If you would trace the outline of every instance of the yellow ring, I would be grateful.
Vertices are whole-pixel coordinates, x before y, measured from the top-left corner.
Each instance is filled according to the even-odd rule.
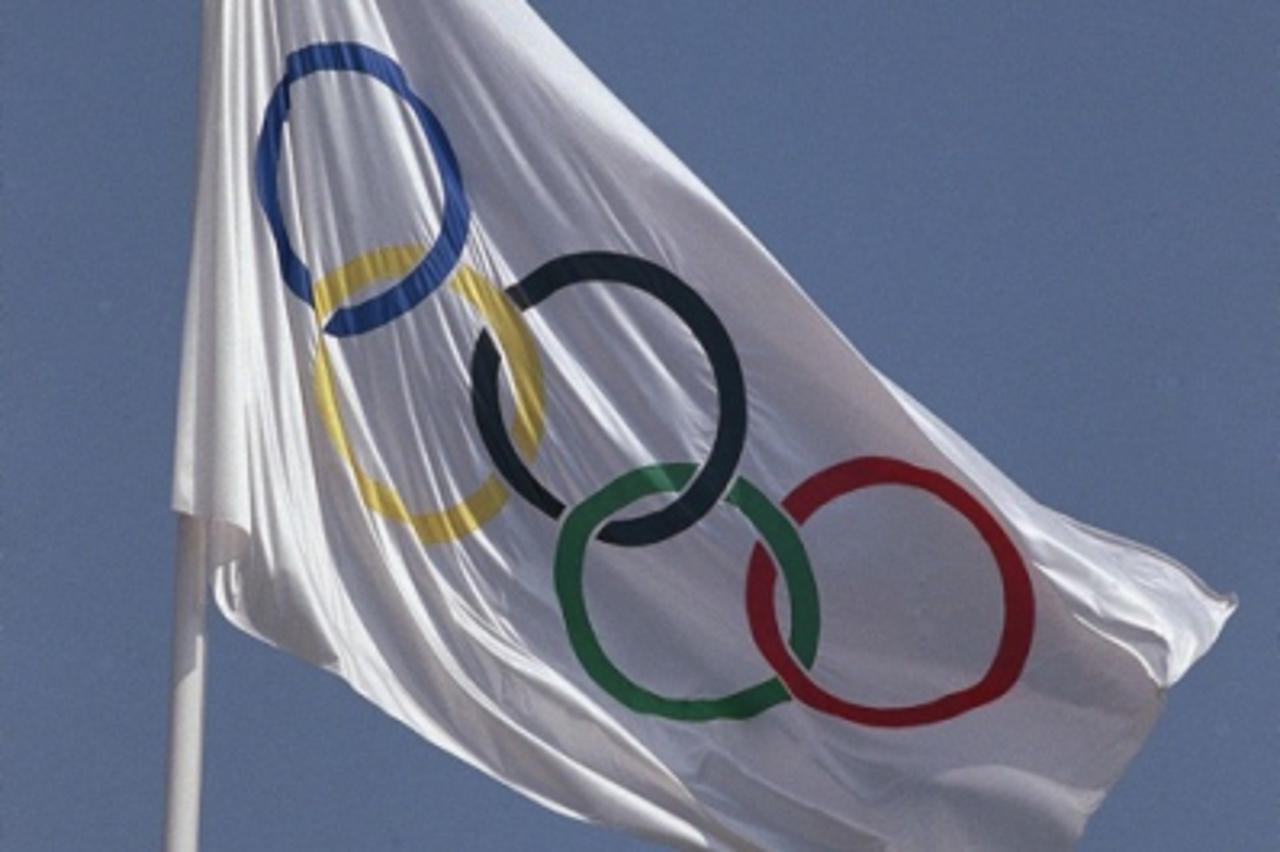
[[[478,488],[457,503],[442,510],[412,512],[397,489],[372,477],[359,465],[340,414],[337,392],[326,349],[326,336],[321,331],[316,349],[313,385],[322,420],[335,448],[353,473],[360,497],[369,509],[389,519],[410,525],[425,544],[450,542],[467,535],[496,515],[507,501],[508,489],[493,473]],[[521,314],[500,289],[471,268],[461,264],[446,286],[467,300],[493,330],[509,366],[515,405],[512,439],[521,454],[531,461],[543,438],[545,401],[542,369],[535,342]],[[332,309],[374,282],[401,278],[418,264],[426,250],[422,245],[415,244],[381,247],[361,255],[314,283],[313,302],[320,328]]]

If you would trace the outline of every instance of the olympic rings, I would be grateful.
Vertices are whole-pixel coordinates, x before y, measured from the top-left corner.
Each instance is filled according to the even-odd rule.
[[[734,346],[718,317],[698,294],[673,273],[644,259],[606,252],[590,252],[561,256],[539,267],[507,291],[513,304],[526,311],[568,286],[591,281],[607,281],[627,285],[653,296],[671,309],[685,322],[709,359],[719,394],[720,415],[712,447],[702,468],[679,498],[661,509],[632,519],[609,522],[598,535],[603,542],[627,546],[649,545],[672,537],[701,520],[722,497],[732,481],[746,438],[746,395],[742,371]],[[537,481],[506,438],[498,405],[497,372],[501,360],[486,332],[480,335],[472,361],[472,397],[476,423],[496,468],[518,494],[553,520],[560,518],[565,504]]]
[[[592,681],[632,711],[688,722],[749,718],[793,697],[813,709],[864,726],[902,728],[943,722],[999,699],[1015,686],[1029,657],[1035,624],[1035,597],[1027,565],[998,519],[964,488],[942,474],[892,458],[860,457],[833,465],[805,480],[777,507],[736,471],[748,435],[745,379],[732,339],[709,304],[673,272],[642,258],[602,251],[567,254],[546,262],[505,291],[460,262],[470,229],[471,211],[456,158],[442,125],[409,85],[404,71],[388,56],[358,43],[312,43],[292,53],[267,105],[255,155],[255,185],[276,249],[280,274],[288,289],[312,306],[320,328],[311,379],[320,417],[336,452],[351,471],[361,500],[372,512],[411,527],[426,545],[455,541],[477,530],[504,508],[510,490],[560,525],[553,562],[554,584],[572,650]],[[1001,579],[1004,620],[997,650],[987,671],[974,685],[927,702],[902,707],[872,707],[838,697],[811,678],[820,630],[819,592],[798,529],[822,506],[844,494],[885,483],[927,491],[970,522],[992,553]],[[528,465],[537,454],[544,434],[545,389],[540,357],[522,314],[568,286],[593,281],[623,284],[657,298],[685,323],[708,358],[717,387],[719,414],[711,448],[702,466],[687,462],[656,464],[623,474],[571,510],[535,478]],[[441,231],[434,244],[389,246],[369,251],[316,281],[290,243],[281,207],[277,174],[292,84],[322,70],[362,73],[382,83],[409,105],[427,139],[445,192]],[[715,699],[664,697],[633,682],[606,656],[589,618],[583,588],[585,551],[592,539],[632,547],[658,543],[686,531],[723,500],[745,514],[764,540],[752,551],[746,577],[746,608],[753,640],[775,677]],[[360,466],[342,418],[326,336],[354,336],[383,326],[413,308],[443,285],[467,300],[493,331],[481,330],[471,361],[471,405],[478,433],[497,471],[456,504],[434,511],[413,511],[395,486],[376,480]],[[665,507],[635,518],[606,521],[614,512],[655,493],[680,493]],[[513,394],[513,422],[507,434],[500,405],[497,377],[505,352]],[[778,563],[787,582],[791,634],[781,637],[774,600]],[[400,278],[393,287],[356,305],[340,307],[372,283]]]
[[[959,513],[976,528],[994,557],[1003,587],[1004,624],[996,654],[986,674],[975,685],[922,704],[886,708],[861,705],[839,698],[817,684],[791,656],[780,638],[773,599],[776,571],[771,555],[758,545],[752,553],[747,582],[747,604],[753,637],[758,648],[795,699],[815,709],[866,726],[898,728],[942,722],[991,702],[1008,692],[1019,678],[1029,654],[1034,626],[1034,598],[1029,572],[1014,543],[988,510],[959,485],[941,474],[892,458],[864,457],[837,464],[815,474],[792,491],[783,501],[783,507],[798,525],[803,525],[813,513],[836,497],[873,485],[896,484],[925,490]],[[807,669],[813,662],[802,655],[799,662]]]
[[[406,102],[415,115],[428,142],[439,171],[444,196],[441,233],[432,247],[398,284],[366,302],[337,311],[324,328],[328,334],[344,337],[372,330],[409,311],[445,282],[461,255],[469,228],[470,210],[457,161],[445,131],[427,105],[412,91],[401,67],[384,54],[357,43],[312,44],[288,55],[284,77],[277,85],[268,104],[257,146],[255,165],[257,192],[275,243],[281,275],[289,289],[305,301],[313,302],[312,274],[297,255],[290,240],[281,207],[277,174],[284,130],[290,107],[290,86],[320,71],[347,71],[365,74],[384,84]]]
[[[618,478],[578,505],[566,518],[561,528],[554,562],[556,592],[574,652],[590,677],[605,691],[633,711],[686,722],[749,718],[790,699],[780,680],[773,678],[719,698],[683,699],[665,697],[636,684],[614,665],[600,644],[590,620],[583,590],[585,548],[603,520],[615,511],[651,494],[677,491],[694,476],[696,465],[682,463],[658,465],[636,469]],[[748,517],[781,562],[788,589],[791,614],[790,648],[807,667],[816,657],[820,623],[817,590],[806,553],[793,524],[745,479],[738,477],[724,499]]]
[[[339,410],[336,389],[323,334],[317,344],[312,383],[322,420],[334,446],[352,472],[362,501],[373,511],[392,520],[410,525],[425,544],[455,541],[478,528],[498,513],[506,502],[508,492],[495,475],[490,475],[479,487],[454,505],[437,511],[413,512],[395,488],[372,478],[358,463]],[[510,353],[515,405],[512,441],[523,456],[533,458],[543,437],[544,388],[541,364],[533,338],[522,318],[499,289],[465,265],[451,279],[449,288],[466,299],[494,330],[503,349]],[[321,324],[334,305],[373,283],[398,276],[418,262],[423,253],[423,246],[410,245],[386,247],[368,252],[315,283],[314,296],[316,315]]]

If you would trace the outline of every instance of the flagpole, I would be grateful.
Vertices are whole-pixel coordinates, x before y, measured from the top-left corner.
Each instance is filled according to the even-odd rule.
[[[171,652],[171,684],[166,797],[165,852],[197,852],[199,841],[204,701],[206,673],[206,591],[205,572],[207,541],[203,524],[185,515],[180,515],[176,551],[173,626]]]

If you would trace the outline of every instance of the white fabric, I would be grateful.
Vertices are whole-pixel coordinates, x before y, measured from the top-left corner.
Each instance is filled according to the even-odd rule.
[[[916,402],[873,370],[724,206],[521,3],[206,0],[199,188],[178,419],[174,508],[209,523],[213,594],[235,625],[340,675],[357,691],[426,738],[553,809],[679,845],[745,849],[1068,849],[1155,721],[1166,689],[1211,645],[1234,606],[1165,556],[1083,526],[1035,503]],[[322,417],[313,379],[318,346],[332,363],[341,414],[357,463],[419,510],[453,503],[494,473],[471,410],[471,357],[485,321],[448,285],[384,326],[348,338],[322,334],[314,308],[286,286],[255,182],[255,156],[267,106],[294,50],[332,42],[359,43],[393,59],[444,129],[457,157],[471,211],[462,263],[504,288],[557,256],[603,250],[646,259],[681,277],[718,315],[740,359],[748,402],[746,443],[735,471],[776,505],[804,479],[838,462],[866,456],[892,457],[953,479],[996,517],[1032,573],[1035,636],[1017,684],[997,699],[943,722],[895,729],[855,724],[791,700],[746,719],[687,722],[631,711],[592,679],[571,647],[553,574],[560,525],[512,494],[498,514],[456,541],[433,543],[368,506]],[[991,660],[1002,623],[1000,584],[988,549],[962,517],[922,491],[895,486],[868,488],[832,501],[798,529],[813,567],[823,624],[812,679],[854,702],[883,706],[918,703],[977,681]],[[530,469],[572,508],[620,475],[654,462],[703,462],[711,445],[720,403],[707,356],[681,321],[649,295],[601,282],[570,288],[523,312],[545,378],[545,431]],[[316,278],[378,246],[434,242],[442,227],[442,173],[416,117],[388,87],[363,74],[322,71],[293,84],[278,175],[288,233]],[[647,547],[588,546],[584,593],[601,643],[624,673],[657,693],[698,698],[735,691],[773,676],[753,642],[742,600],[749,556],[759,536],[743,514],[723,503],[680,535]],[[627,517],[662,507],[676,496],[662,493],[619,512]],[[501,378],[507,423],[513,418],[512,373]],[[776,602],[785,629],[789,599],[780,579]],[[353,298],[350,305],[396,283],[389,279]]]

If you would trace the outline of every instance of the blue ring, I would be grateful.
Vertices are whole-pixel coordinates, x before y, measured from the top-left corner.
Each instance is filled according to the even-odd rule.
[[[439,169],[444,192],[444,208],[441,234],[417,266],[395,286],[368,300],[336,311],[324,328],[327,333],[336,336],[356,335],[380,327],[413,308],[446,281],[459,259],[468,233],[470,212],[458,164],[443,127],[423,101],[411,90],[401,67],[392,58],[358,43],[333,42],[309,45],[287,56],[285,73],[268,102],[256,152],[256,183],[258,196],[275,242],[281,275],[289,289],[309,304],[313,303],[313,275],[293,249],[281,209],[277,174],[284,126],[290,107],[290,87],[296,82],[318,71],[348,71],[368,74],[388,87],[411,106],[426,136]]]

